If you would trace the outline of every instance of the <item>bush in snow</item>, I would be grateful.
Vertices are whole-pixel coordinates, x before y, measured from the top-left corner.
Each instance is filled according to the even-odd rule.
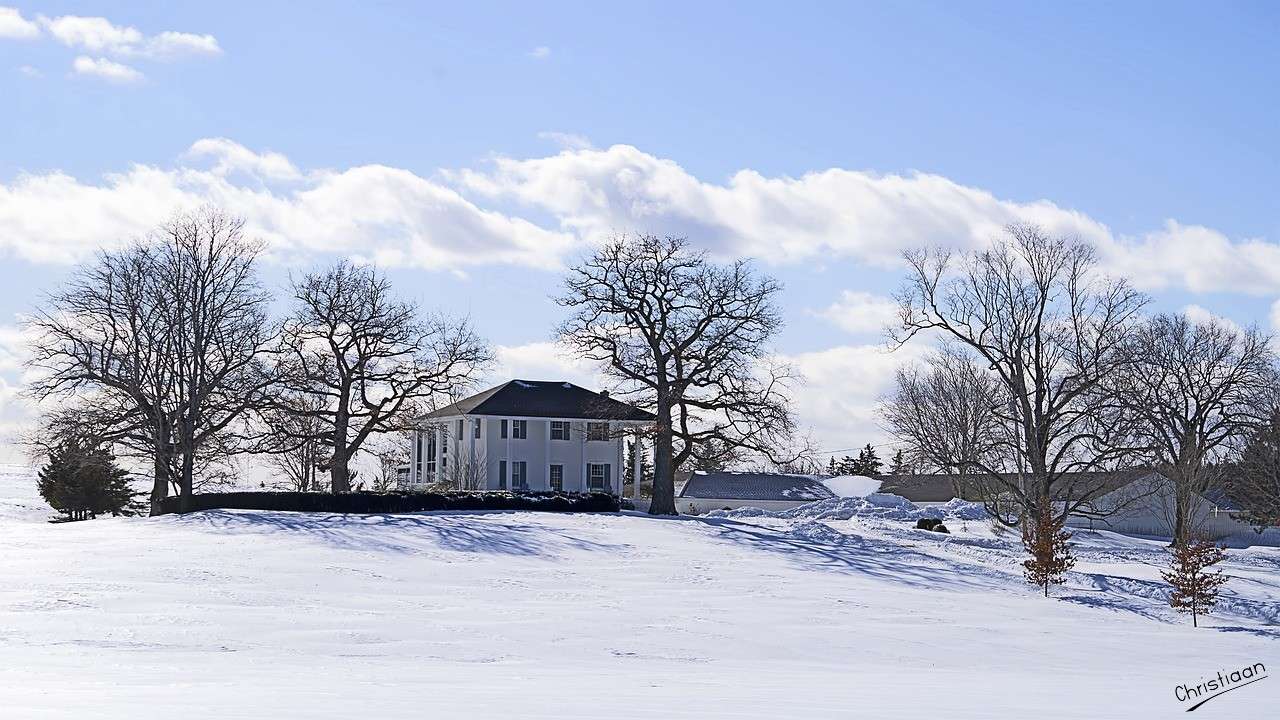
[[[1171,607],[1180,612],[1190,612],[1193,617],[1193,626],[1198,626],[1197,615],[1209,613],[1216,603],[1219,589],[1228,579],[1221,571],[1210,571],[1209,568],[1225,559],[1225,552],[1209,540],[1197,540],[1174,546],[1172,550],[1171,569],[1162,573],[1162,577],[1174,587],[1169,599]]]
[[[1024,517],[1022,524],[1022,541],[1031,558],[1023,562],[1025,577],[1029,583],[1043,587],[1045,596],[1047,597],[1050,583],[1061,583],[1064,575],[1074,564],[1075,560],[1071,553],[1068,541],[1072,535],[1064,529],[1065,519],[1050,512],[1040,512],[1034,520]]]
[[[94,519],[98,514],[127,515],[135,514],[139,508],[137,498],[140,494],[130,487],[127,473],[115,464],[113,455],[107,449],[71,442],[52,450],[47,464],[38,472],[38,489],[42,497],[68,520]]]

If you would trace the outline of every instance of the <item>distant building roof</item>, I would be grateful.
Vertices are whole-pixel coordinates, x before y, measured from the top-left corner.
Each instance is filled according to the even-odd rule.
[[[653,415],[631,405],[567,382],[559,381],[542,381],[512,380],[436,410],[424,416],[423,420],[464,415],[473,415],[605,420],[649,421],[654,419]]]
[[[881,475],[882,484],[879,492],[899,495],[913,502],[943,502],[955,498],[971,501],[979,501],[983,498],[980,489],[983,482],[991,482],[990,478],[979,474],[964,476],[956,474],[937,474]],[[1055,499],[1061,499],[1065,493],[1070,492],[1075,496],[1098,496],[1112,491],[1142,477],[1148,476],[1152,471],[1146,467],[1108,472],[1080,472],[1066,473],[1056,485]],[[1002,477],[1013,482],[1017,474],[1007,473]]]
[[[812,476],[771,473],[727,472],[693,472],[681,490],[679,496],[694,498],[775,501],[812,501],[836,497],[819,479]]]

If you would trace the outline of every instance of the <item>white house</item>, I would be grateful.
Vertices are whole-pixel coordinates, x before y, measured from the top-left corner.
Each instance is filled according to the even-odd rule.
[[[466,490],[596,491],[622,495],[625,441],[653,423],[653,415],[614,398],[565,382],[513,380],[437,410],[419,419],[413,440],[407,481],[412,485],[439,483]],[[644,443],[636,442],[635,451],[638,460]]]

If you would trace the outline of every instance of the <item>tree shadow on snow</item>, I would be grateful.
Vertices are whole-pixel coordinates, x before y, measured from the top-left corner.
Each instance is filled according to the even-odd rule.
[[[763,551],[782,555],[803,565],[890,580],[913,587],[933,589],[991,589],[994,581],[1002,586],[1008,581],[1005,574],[983,566],[961,563],[905,548],[900,545],[854,535],[842,534],[832,528],[829,536],[819,530],[815,537],[801,537],[782,531],[721,518],[705,518],[700,521],[715,530],[717,537],[725,541]]]
[[[440,549],[459,552],[535,557],[550,557],[565,549],[594,550],[616,550],[622,546],[583,539],[554,528],[521,522],[504,516],[502,512],[474,513],[437,513],[418,515],[295,513],[287,512],[211,510],[172,517],[172,521],[227,532],[252,532],[283,533],[321,542],[345,549],[409,554]]]

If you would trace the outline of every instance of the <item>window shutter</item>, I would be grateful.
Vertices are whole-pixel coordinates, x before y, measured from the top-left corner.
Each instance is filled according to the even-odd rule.
[[[505,440],[508,436],[508,421],[504,419],[500,421],[500,437]]]
[[[499,489],[506,489],[507,461],[503,460],[499,462]]]

